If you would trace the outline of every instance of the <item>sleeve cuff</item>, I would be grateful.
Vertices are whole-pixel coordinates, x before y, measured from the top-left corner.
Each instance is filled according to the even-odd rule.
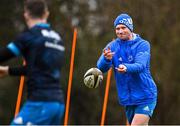
[[[16,45],[12,42],[11,43],[7,45],[7,48],[11,50],[14,54],[14,55],[19,56],[21,54],[20,51]]]

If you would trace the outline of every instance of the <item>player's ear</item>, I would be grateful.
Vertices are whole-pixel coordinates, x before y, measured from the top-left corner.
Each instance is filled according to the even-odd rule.
[[[27,17],[27,13],[25,11],[23,15],[24,17],[25,19]]]
[[[47,9],[46,12],[44,14],[43,18],[47,19],[48,18],[50,13],[49,12]]]
[[[25,11],[24,14],[24,18],[27,19],[28,19],[29,15],[27,11]]]

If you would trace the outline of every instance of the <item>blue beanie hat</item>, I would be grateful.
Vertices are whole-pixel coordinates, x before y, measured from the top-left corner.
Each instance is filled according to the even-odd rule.
[[[131,17],[127,14],[121,14],[115,19],[114,23],[114,27],[115,27],[120,24],[122,24],[129,28],[132,32],[133,30],[133,22]]]

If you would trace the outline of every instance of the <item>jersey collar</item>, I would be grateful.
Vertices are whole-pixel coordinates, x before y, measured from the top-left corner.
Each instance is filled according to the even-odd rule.
[[[44,27],[46,28],[50,27],[50,24],[46,23],[38,23],[34,26]]]

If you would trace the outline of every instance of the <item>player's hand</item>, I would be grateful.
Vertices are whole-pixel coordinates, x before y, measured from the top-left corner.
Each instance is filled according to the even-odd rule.
[[[109,60],[111,60],[113,56],[115,53],[116,52],[112,52],[108,46],[108,49],[105,49],[103,52],[104,57]]]
[[[0,77],[2,77],[8,75],[9,66],[0,66]]]
[[[127,69],[128,68],[124,65],[120,64],[119,67],[114,68],[119,72],[122,73],[125,73]]]

